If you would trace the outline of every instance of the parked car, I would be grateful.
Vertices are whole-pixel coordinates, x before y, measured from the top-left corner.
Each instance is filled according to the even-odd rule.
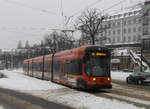
[[[148,72],[135,72],[131,74],[126,78],[126,82],[129,84],[130,83],[134,83],[139,85],[147,83],[150,83],[150,73]]]

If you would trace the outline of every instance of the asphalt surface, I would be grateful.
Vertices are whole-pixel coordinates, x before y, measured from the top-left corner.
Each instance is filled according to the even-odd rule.
[[[0,88],[0,105],[1,105],[6,109],[73,109],[73,108],[66,106],[65,106],[61,104],[57,104],[53,102],[47,101],[43,99],[30,95],[23,93],[22,93],[12,90]]]

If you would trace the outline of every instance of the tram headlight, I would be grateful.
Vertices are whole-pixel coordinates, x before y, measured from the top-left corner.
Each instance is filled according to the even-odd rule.
[[[96,78],[93,78],[93,81],[96,81]]]
[[[108,78],[108,82],[109,81],[112,79]]]

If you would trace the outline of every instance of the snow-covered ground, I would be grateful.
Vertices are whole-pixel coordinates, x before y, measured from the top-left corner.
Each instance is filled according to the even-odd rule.
[[[135,105],[126,103],[127,102],[123,102],[113,99],[109,99],[102,97],[98,97],[92,94],[91,94],[84,92],[77,91],[64,86],[53,83],[52,83],[49,81],[45,81],[30,77],[27,76],[23,74],[23,72],[21,69],[19,70],[10,71],[6,70],[0,71],[1,72],[6,75],[6,78],[1,78],[0,81],[0,87],[2,87],[20,91],[23,92],[29,93],[43,98],[55,102],[67,105],[80,109],[120,109],[143,109],[145,108],[137,107]],[[119,78],[117,77],[121,78],[118,76],[117,75],[117,72],[113,72],[112,74],[113,74],[112,77]],[[121,81],[123,78],[122,76]],[[115,74],[116,76],[113,76]]]
[[[10,71],[6,70],[0,71],[4,73],[2,74],[5,74],[6,78],[4,78],[0,79],[0,87],[12,89],[21,90],[42,90],[55,89],[62,88],[63,86],[52,83],[49,81],[43,81],[39,79],[34,78],[24,75],[22,69],[18,70],[16,70]]]
[[[0,108],[0,109],[4,109],[1,105]]]
[[[139,108],[131,104],[128,104],[124,102],[121,102],[117,100],[112,99],[114,100],[104,98],[102,97],[97,97],[91,94],[80,92],[77,93],[69,93],[65,95],[56,97],[55,99],[58,101],[59,99],[59,103],[61,100],[61,103],[66,103],[71,106],[84,109],[101,109],[99,108],[104,109],[139,109]]]

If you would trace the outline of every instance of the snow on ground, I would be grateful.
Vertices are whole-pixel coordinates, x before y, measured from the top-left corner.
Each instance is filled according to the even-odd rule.
[[[126,77],[130,75],[132,72],[128,72],[118,71],[111,71],[111,78],[115,80],[126,81]]]
[[[133,101],[137,103],[148,105],[150,104],[150,102],[146,100],[142,100],[130,97],[125,96],[121,96],[116,94],[107,93],[107,95],[109,95],[113,97],[120,98],[124,99],[125,100],[133,102]]]
[[[3,74],[7,77],[5,78],[1,78],[0,81],[0,87],[12,89],[21,90],[42,90],[55,89],[62,88],[63,86],[52,83],[49,81],[42,81],[42,80],[30,77],[27,76],[22,73],[24,72],[20,69],[21,70],[15,70],[11,71],[5,70],[0,71],[4,73]]]
[[[113,100],[102,97],[97,97],[91,94],[80,92],[76,93],[68,93],[62,96],[58,96],[53,99],[55,101],[62,103],[64,103],[73,107],[75,107],[81,109],[143,109],[145,108],[140,108],[135,106],[132,104],[128,104],[124,102],[121,102],[117,100],[113,99],[111,99]],[[51,98],[52,97],[48,98],[51,99]]]
[[[0,108],[0,109],[4,109],[1,105]]]
[[[1,72],[7,76],[7,78],[1,78],[0,81],[0,87],[8,88],[10,89],[17,90],[29,93],[33,95],[36,95],[41,97],[47,100],[55,102],[60,103],[74,107],[80,109],[100,109],[98,108],[105,109],[143,109],[145,108],[137,107],[135,105],[126,103],[127,102],[123,102],[113,99],[109,99],[102,97],[98,97],[92,94],[91,94],[84,92],[77,91],[73,89],[56,84],[49,81],[40,80],[35,78],[29,77],[25,75],[23,75],[23,71],[21,70],[17,70],[13,71],[3,70],[4,71],[0,71]],[[116,76],[112,76],[117,78],[119,78]],[[116,72],[112,73],[115,74],[115,73]]]

